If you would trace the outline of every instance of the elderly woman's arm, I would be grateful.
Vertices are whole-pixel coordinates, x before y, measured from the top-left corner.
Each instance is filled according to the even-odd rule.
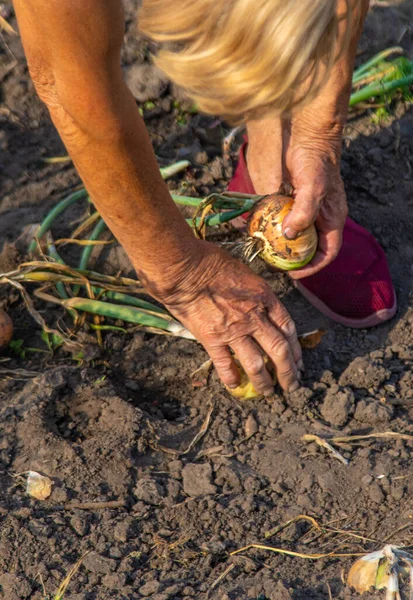
[[[337,62],[328,81],[317,98],[290,121],[283,122],[279,119],[252,122],[248,125],[249,141],[248,167],[258,193],[267,193],[278,187],[282,179],[287,179],[294,185],[296,192],[295,208],[284,222],[284,230],[287,237],[292,237],[315,221],[319,234],[319,250],[312,262],[302,270],[289,273],[294,278],[309,276],[327,266],[335,257],[340,249],[343,229],[347,213],[347,203],[340,170],[342,135],[347,116],[352,77],[357,45],[369,5],[369,0],[350,0],[352,7],[352,34],[348,49]],[[339,9],[344,15],[347,4],[345,0],[339,0]]]
[[[263,349],[275,363],[279,380],[284,389],[292,391],[298,387],[298,370],[302,368],[300,350],[292,320],[264,281],[243,265],[215,246],[196,239],[172,200],[161,177],[149,138],[132,96],[121,78],[120,51],[123,38],[124,20],[121,0],[15,0],[15,7],[32,78],[97,208],[128,254],[142,281],[153,295],[161,301],[189,328],[210,354],[222,380],[229,386],[236,386],[239,378],[230,350],[236,353],[259,391],[266,394],[273,393],[273,385],[262,356]]]

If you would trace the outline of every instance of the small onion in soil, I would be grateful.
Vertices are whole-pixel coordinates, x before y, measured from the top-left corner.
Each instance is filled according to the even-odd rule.
[[[227,385],[226,388],[231,395],[241,401],[246,401],[256,399],[262,397],[262,395],[255,388],[238,359],[235,358],[234,360],[239,373],[240,381],[239,385],[235,388],[229,388]],[[270,364],[267,356],[265,356],[264,359],[268,369],[273,377],[274,385],[277,383],[276,377]]]
[[[285,218],[293,208],[294,200],[290,197],[280,193],[276,193],[265,197],[258,202],[250,216],[248,223],[248,231],[249,237],[246,243],[245,250],[246,257],[252,260],[253,256],[258,255],[268,264],[273,267],[285,271],[297,270],[308,264],[315,255],[318,241],[316,230],[314,224],[302,232],[293,240],[286,239],[283,234],[282,225]]]
[[[12,338],[13,332],[13,324],[10,318],[7,313],[0,309],[0,349],[8,345]]]
[[[356,591],[361,594],[371,591],[373,588],[377,590],[387,589],[386,600],[400,600],[400,576],[410,578],[409,586],[410,598],[413,596],[413,557],[405,549],[392,545],[386,545],[381,549],[363,556],[356,561],[352,566],[348,575],[347,584]]]

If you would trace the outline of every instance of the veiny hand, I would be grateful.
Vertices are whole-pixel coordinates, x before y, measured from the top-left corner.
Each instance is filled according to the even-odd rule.
[[[334,260],[341,247],[343,229],[347,214],[347,202],[340,171],[341,139],[341,126],[319,127],[316,122],[309,126],[306,118],[298,117],[292,121],[289,131],[284,133],[284,176],[293,185],[296,194],[294,207],[283,223],[284,235],[291,239],[315,222],[319,239],[317,252],[311,263],[302,269],[289,273],[292,278],[297,279],[311,275],[321,270]]]
[[[256,191],[260,194],[272,193],[278,190],[283,182],[291,183],[295,191],[295,204],[293,210],[284,220],[283,230],[287,238],[292,238],[315,222],[319,239],[318,250],[311,263],[304,268],[290,273],[292,278],[299,278],[311,275],[321,270],[333,260],[340,249],[343,229],[347,213],[346,195],[340,173],[340,164],[342,129],[344,117],[336,121],[322,117],[318,105],[316,110],[308,108],[291,120],[272,118],[252,122],[248,124],[249,143],[247,156],[248,168]]]
[[[181,321],[203,345],[211,358],[223,383],[234,388],[239,384],[239,375],[230,350],[234,352],[259,393],[269,396],[274,393],[274,385],[265,365],[263,353],[267,354],[274,364],[278,381],[284,390],[293,393],[299,386],[299,371],[303,369],[301,351],[294,323],[288,313],[265,282],[247,267],[216,246],[205,242],[199,242],[199,255],[194,258],[193,266],[167,295],[159,298],[177,319]]]

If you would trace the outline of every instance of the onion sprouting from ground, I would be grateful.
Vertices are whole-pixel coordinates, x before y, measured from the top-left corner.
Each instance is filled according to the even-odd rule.
[[[286,239],[283,234],[282,225],[285,218],[292,209],[295,200],[281,192],[264,197],[258,202],[250,216],[248,223],[248,231],[249,237],[246,243],[244,252],[247,259],[252,260],[258,255],[270,266],[285,271],[297,270],[308,264],[315,255],[318,241],[314,224],[301,233],[293,240]]]
[[[347,584],[361,594],[371,591],[373,589],[380,590],[387,589],[386,600],[401,600],[400,586],[401,578],[405,578],[409,577],[409,598],[413,598],[413,558],[407,551],[402,548],[391,545],[386,545],[381,549],[363,556],[356,561],[352,566],[348,575]]]
[[[230,388],[226,386],[227,389],[231,395],[239,400],[244,401],[250,400],[262,397],[262,395],[255,388],[242,366],[238,359],[234,359],[239,373],[240,378],[240,382],[237,388]],[[275,385],[277,381],[269,360],[267,356],[264,357],[267,368],[270,372],[273,378],[274,384]]]
[[[10,318],[5,311],[0,309],[0,349],[8,345],[12,338],[13,332],[13,326],[12,322]]]

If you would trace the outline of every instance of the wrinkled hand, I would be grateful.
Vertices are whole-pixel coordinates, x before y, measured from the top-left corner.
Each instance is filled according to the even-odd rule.
[[[265,282],[247,267],[216,246],[205,242],[199,242],[200,255],[194,258],[194,267],[189,269],[176,287],[160,298],[173,315],[183,323],[203,345],[211,358],[223,383],[233,388],[239,384],[239,375],[230,350],[234,351],[258,392],[268,396],[274,394],[274,385],[265,365],[263,353],[267,354],[274,364],[278,381],[284,390],[291,392],[298,388],[299,371],[303,369],[301,350],[297,337],[294,323],[286,310]]]
[[[291,239],[315,222],[319,239],[317,253],[311,262],[303,269],[290,273],[291,277],[297,279],[311,275],[321,270],[334,260],[341,247],[343,229],[347,214],[347,202],[340,171],[341,141],[341,126],[329,127],[317,126],[317,122],[308,127],[308,119],[298,117],[292,121],[289,131],[284,134],[284,176],[293,186],[296,194],[294,208],[284,221],[283,225],[284,235]]]

